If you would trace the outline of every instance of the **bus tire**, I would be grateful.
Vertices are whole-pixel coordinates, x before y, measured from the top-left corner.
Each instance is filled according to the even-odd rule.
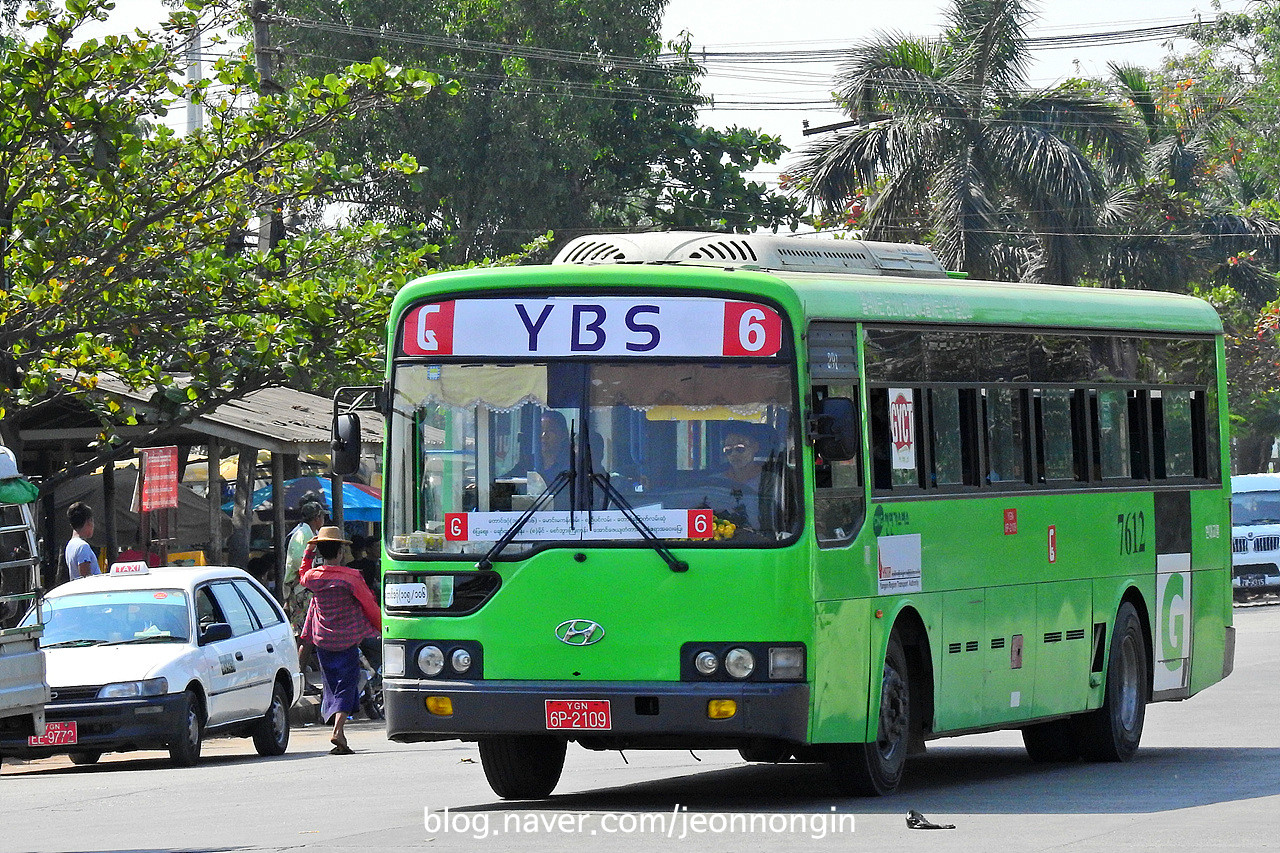
[[[543,736],[500,736],[480,739],[478,744],[483,771],[492,790],[503,799],[541,799],[550,795],[561,777],[568,743],[558,738]]]
[[[1021,729],[1024,746],[1028,755],[1034,763],[1059,763],[1076,761],[1081,757],[1081,751],[1075,722],[1071,719],[1062,719],[1026,726]]]
[[[910,746],[913,710],[910,689],[910,674],[907,659],[896,630],[890,637],[883,668],[880,701],[880,710],[877,737],[875,742],[833,745],[828,762],[841,792],[862,796],[881,796],[893,793],[899,786]]]
[[[1101,762],[1122,762],[1130,760],[1138,748],[1144,723],[1150,673],[1150,668],[1141,621],[1132,603],[1123,602],[1118,611],[1111,638],[1103,706],[1078,718],[1080,746],[1086,760]]]

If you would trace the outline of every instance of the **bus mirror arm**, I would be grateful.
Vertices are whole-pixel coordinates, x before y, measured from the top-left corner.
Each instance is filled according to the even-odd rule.
[[[493,570],[493,559],[497,557],[521,530],[534,514],[551,501],[570,483],[572,477],[569,471],[561,471],[534,501],[476,564],[476,569],[482,571]]]
[[[844,461],[855,458],[858,451],[857,431],[858,427],[856,407],[851,398],[831,397],[817,401],[813,415],[809,421],[809,434],[818,455],[825,461]]]
[[[618,507],[627,519],[667,564],[673,573],[688,572],[689,564],[675,556],[662,542],[639,516],[631,505],[613,484],[607,473],[592,473],[591,479]]]

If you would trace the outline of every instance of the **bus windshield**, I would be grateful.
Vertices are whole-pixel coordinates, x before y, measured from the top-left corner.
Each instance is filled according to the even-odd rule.
[[[799,524],[795,462],[794,380],[791,366],[774,361],[644,361],[612,362],[478,363],[398,366],[390,431],[387,531],[392,552],[483,554],[536,505],[502,556],[509,557],[546,542],[639,540],[643,536],[624,511],[631,510],[660,540],[742,545],[777,543],[791,538]]]

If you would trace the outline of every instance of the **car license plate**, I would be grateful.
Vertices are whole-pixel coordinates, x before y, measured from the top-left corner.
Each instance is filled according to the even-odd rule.
[[[606,700],[545,700],[546,728],[550,730],[611,730],[610,702]]]
[[[1265,580],[1263,576],[1259,575],[1243,575],[1239,577],[1241,587],[1261,587],[1265,585]]]
[[[43,735],[28,737],[28,746],[52,746],[73,745],[78,742],[77,722],[73,721],[67,722],[48,722]]]

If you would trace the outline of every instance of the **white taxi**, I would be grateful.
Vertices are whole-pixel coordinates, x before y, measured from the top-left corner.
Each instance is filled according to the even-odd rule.
[[[216,735],[250,737],[260,755],[282,755],[289,743],[288,709],[303,691],[295,638],[282,610],[259,583],[243,570],[231,567],[147,567],[145,563],[118,563],[106,574],[71,581],[47,593],[43,603],[44,631],[41,645],[46,654],[47,678],[51,691],[44,732],[28,737],[0,730],[0,755],[32,758],[67,752],[75,764],[91,764],[105,752],[166,748],[174,765],[188,766],[198,762],[204,738]]]
[[[1280,592],[1280,474],[1251,474],[1232,476],[1232,534],[1233,592],[1236,600],[1244,600],[1259,594]]]

